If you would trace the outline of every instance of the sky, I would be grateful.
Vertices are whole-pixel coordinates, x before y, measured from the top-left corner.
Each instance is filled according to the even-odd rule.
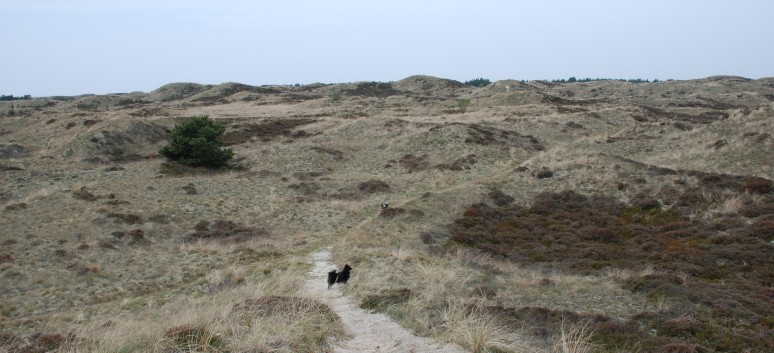
[[[0,48],[0,94],[43,96],[120,93],[138,91],[149,92],[172,81],[211,84],[237,82],[251,85],[329,83],[368,81],[390,82],[419,74],[464,81],[476,78],[532,80],[569,78],[694,79],[717,75],[735,75],[754,79],[774,76],[774,0],[542,0],[522,1],[322,0],[2,0],[0,7],[0,33],[6,34]]]

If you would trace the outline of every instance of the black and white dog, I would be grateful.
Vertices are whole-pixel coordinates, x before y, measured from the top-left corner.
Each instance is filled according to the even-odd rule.
[[[343,270],[337,273],[334,269],[328,273],[328,277],[327,281],[329,290],[334,283],[347,283],[350,277],[350,272],[352,268],[347,264],[345,264]]]

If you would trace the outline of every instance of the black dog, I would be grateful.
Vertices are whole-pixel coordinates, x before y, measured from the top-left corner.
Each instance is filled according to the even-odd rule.
[[[350,277],[350,272],[352,268],[346,263],[342,271],[337,273],[335,270],[329,272],[327,281],[328,285],[328,290],[335,283],[347,283]]]

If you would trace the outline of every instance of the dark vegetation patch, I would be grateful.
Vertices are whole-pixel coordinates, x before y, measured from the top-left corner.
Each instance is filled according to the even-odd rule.
[[[103,120],[97,119],[85,119],[84,121],[83,119],[82,125],[85,127],[89,127],[95,125]]]
[[[365,97],[374,97],[383,98],[401,94],[401,92],[395,89],[391,83],[377,82],[362,82],[356,84],[354,88],[349,89],[345,89],[341,92],[346,95]]]
[[[539,170],[534,173],[534,176],[539,179],[543,179],[550,178],[554,176],[554,172],[547,168],[548,167],[543,167],[543,168]]]
[[[98,200],[100,198],[93,194],[84,186],[85,187],[81,187],[78,191],[73,191],[72,194],[74,198],[81,200],[89,202],[93,202]]]
[[[183,236],[183,241],[208,240],[225,240],[238,242],[248,240],[255,237],[267,236],[268,232],[262,228],[250,227],[227,220],[217,220],[213,221],[201,221],[196,224],[194,228],[194,232]]]
[[[662,121],[675,121],[684,123],[705,124],[709,124],[716,121],[726,119],[730,116],[726,111],[706,111],[696,115],[675,111],[669,111],[658,108],[640,105],[639,107],[641,110],[642,114],[633,116],[634,120],[655,122]]]
[[[16,211],[23,210],[28,208],[28,204],[23,202],[21,203],[15,203],[7,205],[4,209],[7,211]]]
[[[8,353],[42,353],[58,351],[60,347],[69,342],[76,342],[79,340],[76,336],[72,335],[65,336],[60,334],[54,334],[38,332],[30,336],[25,339],[4,333],[0,343],[0,347],[6,348]]]
[[[668,103],[671,106],[678,107],[701,108],[712,110],[721,111],[729,110],[742,109],[747,108],[742,105],[738,105],[721,102],[712,99],[701,97],[696,97],[695,100],[687,101],[676,101]]]
[[[329,148],[321,147],[312,147],[311,149],[316,152],[320,153],[327,154],[333,157],[334,160],[339,161],[343,160],[344,158],[344,153],[341,151]]]
[[[430,168],[430,163],[429,163],[427,154],[420,156],[416,156],[412,154],[407,154],[402,157],[398,161],[403,168],[409,173],[417,172],[426,170]]]
[[[516,200],[513,197],[503,192],[497,188],[492,188],[487,195],[493,202],[497,206],[506,206],[510,204]]]
[[[150,243],[149,239],[146,236],[146,234],[144,230],[138,228],[133,230],[128,233],[129,239],[129,245],[145,245]]]
[[[390,185],[385,182],[378,180],[369,180],[364,182],[363,182],[358,185],[358,189],[366,193],[375,193],[390,192]]]
[[[17,166],[12,166],[8,165],[0,164],[0,171],[19,171],[24,170],[24,168]]]
[[[294,172],[293,177],[299,180],[305,181],[312,180],[319,177],[323,176],[327,174],[327,172],[323,171],[312,171],[308,172]]]
[[[441,170],[448,170],[455,171],[470,170],[473,165],[477,163],[476,155],[472,154],[457,159],[450,163],[445,163],[439,164],[435,167]]]
[[[702,188],[717,190],[728,190],[740,193],[747,192],[754,194],[763,195],[774,192],[774,183],[770,180],[764,178],[751,176],[740,176],[734,175],[699,172],[689,172],[688,175],[699,177],[699,184]]]
[[[542,95],[541,103],[551,104],[559,106],[563,106],[567,105],[574,106],[583,106],[596,104],[608,102],[610,100],[605,98],[589,99],[568,99],[556,96],[543,93],[539,93]]]
[[[281,98],[282,102],[294,104],[299,103],[306,101],[320,99],[324,97],[323,95],[319,94],[304,92],[286,92],[281,94]]]
[[[684,123],[680,122],[675,122],[677,123],[673,123],[673,126],[678,129],[682,131],[692,131],[693,129],[693,127],[689,124]]]
[[[545,148],[536,137],[529,135],[523,135],[517,132],[510,130],[482,126],[475,124],[471,124],[467,126],[468,137],[465,140],[466,143],[470,143],[487,146],[490,145],[495,145],[519,148],[527,150],[543,151]]]
[[[424,212],[420,210],[416,209],[407,209],[396,207],[389,207],[387,208],[382,208],[380,211],[379,216],[385,218],[390,219],[395,218],[402,215],[407,215],[415,217],[420,217],[424,216]]]
[[[402,215],[407,213],[407,210],[402,208],[396,207],[391,207],[387,208],[384,208],[380,210],[379,216],[385,218],[389,218],[387,219],[398,217],[396,216]]]
[[[233,125],[232,130],[225,133],[223,137],[224,146],[228,146],[241,144],[249,142],[254,138],[264,142],[269,141],[279,136],[290,137],[305,137],[310,135],[306,132],[300,133],[294,133],[294,129],[300,126],[311,124],[317,121],[313,119],[280,119],[276,120],[271,120],[256,124],[249,123]]]
[[[143,224],[144,222],[140,215],[124,213],[120,213],[108,212],[105,217],[113,219],[116,223],[135,224]]]
[[[373,310],[379,312],[385,312],[388,306],[399,304],[406,302],[410,299],[411,291],[409,288],[398,288],[396,289],[382,289],[380,293],[366,295],[362,300],[359,305],[360,308],[368,310]]]
[[[708,328],[699,320],[682,312],[671,310],[654,313],[642,313],[625,320],[621,320],[605,316],[564,310],[555,310],[542,307],[529,306],[516,309],[499,306],[488,306],[486,310],[503,321],[510,323],[517,329],[525,327],[528,334],[539,339],[550,340],[556,332],[560,332],[562,325],[587,325],[588,329],[593,331],[592,342],[602,346],[594,352],[622,352],[621,347],[629,347],[632,351],[646,353],[683,352],[687,353],[714,352],[702,343],[691,343],[685,338],[696,336]]]
[[[440,243],[444,241],[450,237],[447,233],[439,231],[424,231],[419,234],[419,238],[423,243],[428,245]]]
[[[706,147],[709,149],[719,150],[720,149],[728,145],[728,144],[727,140],[723,139],[719,139],[713,143],[707,145]]]
[[[759,202],[753,202],[749,200],[740,207],[739,214],[748,217],[756,217],[768,214],[774,214],[774,185],[771,180],[759,177],[743,176],[697,172],[687,172],[687,175],[697,177],[699,181],[697,186],[688,188],[677,197],[675,205],[685,212],[704,209],[710,206],[709,201],[721,199],[725,193],[731,192],[736,193],[749,193],[757,196]]]
[[[0,144],[0,159],[21,158],[29,156],[29,150],[23,146],[18,144]]]
[[[680,173],[675,170],[668,168],[651,165],[624,157],[613,155],[612,158],[618,162],[625,164],[630,167],[637,171],[646,171],[648,175],[654,176],[669,175],[676,175]]]
[[[189,195],[193,195],[198,194],[198,192],[194,184],[192,183],[190,183],[186,185],[181,188]]]
[[[143,105],[153,103],[150,101],[144,100],[140,98],[125,98],[117,101],[115,104],[116,107],[134,108]]]
[[[654,265],[660,273],[627,280],[623,285],[634,292],[640,292],[652,299],[667,298],[673,311],[643,313],[622,323],[607,323],[597,335],[610,348],[617,344],[643,342],[641,352],[661,352],[671,345],[701,345],[712,351],[771,351],[774,346],[773,330],[774,296],[771,287],[774,282],[774,249],[771,245],[774,223],[766,216],[760,217],[749,226],[742,222],[730,231],[722,232],[709,222],[688,219],[686,212],[702,206],[703,199],[687,208],[662,209],[659,203],[645,197],[627,206],[612,198],[596,196],[588,197],[569,191],[555,193],[540,193],[528,208],[511,204],[495,207],[482,203],[472,205],[449,228],[450,238],[454,241],[519,263],[559,269],[581,275],[599,274],[606,268],[638,269]],[[721,188],[744,190],[749,179],[713,175],[698,182],[702,190],[689,190],[685,192],[713,192]],[[682,319],[689,316],[696,321]],[[648,332],[658,332],[655,337]]]

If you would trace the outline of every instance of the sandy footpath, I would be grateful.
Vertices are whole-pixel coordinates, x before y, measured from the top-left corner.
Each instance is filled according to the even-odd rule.
[[[305,289],[308,295],[327,304],[341,317],[343,325],[351,339],[344,341],[334,341],[333,346],[333,352],[344,353],[369,352],[411,352],[415,353],[426,352],[432,353],[436,352],[461,353],[466,351],[458,346],[449,344],[439,344],[428,338],[415,336],[385,315],[378,313],[371,313],[358,307],[352,300],[341,293],[337,285],[328,290],[326,282],[328,272],[337,267],[331,263],[331,256],[330,249],[325,249],[311,254],[309,261],[313,264],[313,268],[309,271]],[[356,268],[353,272],[353,276],[357,275]]]

